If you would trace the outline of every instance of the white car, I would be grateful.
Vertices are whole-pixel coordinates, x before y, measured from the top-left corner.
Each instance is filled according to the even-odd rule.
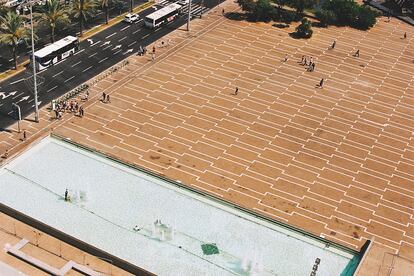
[[[189,1],[190,0],[181,0],[177,2],[179,4],[183,6],[188,5]]]
[[[127,15],[126,13],[124,20],[123,20],[124,22],[132,24],[133,23],[137,22],[139,20],[139,16],[138,14],[128,13]]]

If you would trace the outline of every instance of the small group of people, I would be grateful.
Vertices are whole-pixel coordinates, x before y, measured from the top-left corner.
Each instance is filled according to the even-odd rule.
[[[111,102],[110,99],[110,95],[105,93],[105,92],[102,93],[101,102],[105,103],[109,103]]]
[[[138,51],[137,54],[138,56],[142,56],[146,54],[147,50],[145,46],[144,47],[140,46]]]
[[[309,60],[309,64],[308,62],[308,58],[303,55],[300,62],[299,63],[299,64],[304,66],[308,66],[307,71],[312,72],[315,70],[315,63],[313,61],[313,57],[310,57]]]
[[[79,103],[75,100],[71,100],[70,102],[66,101],[61,101],[57,103],[57,104],[53,106],[53,110],[55,113],[55,118],[58,119],[62,118],[63,113],[66,112],[70,112],[75,113],[76,116],[83,117],[84,113],[84,111],[83,107],[79,105]]]

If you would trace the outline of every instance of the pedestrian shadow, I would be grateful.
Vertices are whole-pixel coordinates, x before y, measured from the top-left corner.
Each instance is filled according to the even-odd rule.
[[[33,122],[36,122],[36,120],[28,118],[25,118],[22,120],[26,121],[35,123]]]

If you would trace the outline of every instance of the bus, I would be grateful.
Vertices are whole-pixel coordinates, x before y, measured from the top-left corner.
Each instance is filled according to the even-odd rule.
[[[79,50],[79,41],[77,37],[69,36],[59,40],[54,43],[47,46],[39,50],[34,53],[36,69],[40,71],[72,55]],[[32,63],[32,57],[31,60]]]
[[[161,26],[162,25],[172,21],[180,14],[182,6],[176,3],[173,3],[152,13],[145,17],[145,26],[153,29]]]

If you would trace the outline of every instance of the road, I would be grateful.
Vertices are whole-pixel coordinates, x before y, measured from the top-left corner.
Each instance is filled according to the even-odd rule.
[[[140,46],[146,46],[185,24],[187,19],[188,10],[187,6],[183,7],[182,13],[179,18],[158,29],[152,30],[145,28],[142,20],[145,16],[170,3],[165,0],[153,7],[143,11],[140,14],[141,21],[131,25],[121,22],[91,37],[91,40],[85,40],[80,43],[80,50],[72,56],[42,71],[38,75],[38,100],[40,108],[79,85],[97,75],[103,71],[131,55],[135,55]],[[16,103],[21,107],[22,119],[34,111],[34,102],[32,73],[29,69],[3,82],[0,85],[0,131],[4,130],[16,121],[13,115],[12,104]],[[215,1],[210,0],[204,1],[203,6],[193,0],[192,9],[192,15],[199,15],[201,11],[203,14],[219,2]]]

